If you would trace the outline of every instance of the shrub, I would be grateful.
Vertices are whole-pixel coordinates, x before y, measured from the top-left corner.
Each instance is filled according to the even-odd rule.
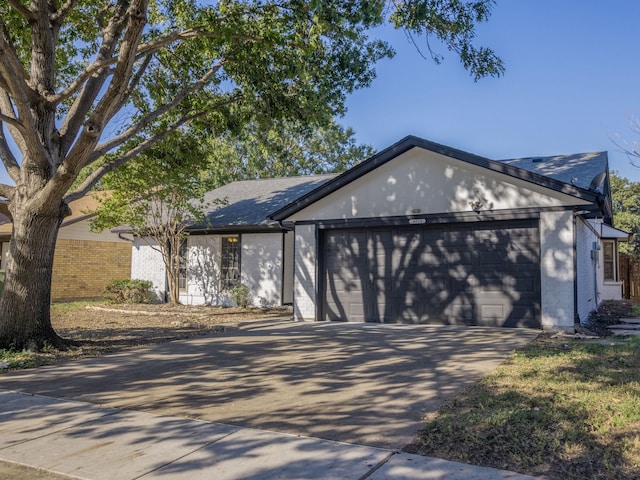
[[[115,303],[150,303],[153,295],[151,290],[152,286],[152,281],[134,279],[123,279],[110,282],[105,288],[103,292],[103,297],[108,301]]]
[[[247,286],[242,284],[238,284],[231,289],[230,294],[232,299],[238,307],[245,308],[249,306],[251,298],[250,297],[250,291]]]

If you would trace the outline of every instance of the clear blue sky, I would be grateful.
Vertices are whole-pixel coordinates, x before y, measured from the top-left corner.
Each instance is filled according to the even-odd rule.
[[[610,168],[635,181],[640,181],[640,168],[632,167],[627,158],[610,139],[640,141],[640,135],[635,135],[629,127],[633,118],[640,120],[640,0],[498,0],[490,20],[478,30],[478,44],[493,48],[504,61],[506,72],[503,77],[483,79],[475,83],[455,56],[442,47],[438,51],[447,57],[441,66],[422,58],[402,33],[389,28],[381,30],[379,36],[391,42],[398,53],[393,59],[380,62],[377,69],[378,75],[370,88],[353,93],[348,102],[349,111],[341,123],[354,129],[358,140],[380,150],[411,134],[493,159],[600,151],[608,151]]]

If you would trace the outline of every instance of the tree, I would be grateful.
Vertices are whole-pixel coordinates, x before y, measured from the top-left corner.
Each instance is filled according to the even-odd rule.
[[[626,178],[620,176],[615,172],[611,172],[610,177],[613,207],[614,225],[618,228],[634,235],[634,237],[640,235],[640,182],[633,182]],[[621,242],[619,246],[620,252],[640,259],[640,244],[633,240],[630,242]]]
[[[170,303],[179,304],[179,288],[180,270],[186,259],[181,248],[188,233],[188,223],[203,223],[206,219],[204,209],[210,206],[204,203],[204,194],[209,190],[234,180],[257,178],[341,172],[373,154],[373,148],[365,145],[357,145],[351,129],[345,129],[333,121],[323,128],[310,128],[289,121],[274,123],[271,128],[266,129],[250,124],[237,135],[227,134],[227,139],[209,138],[202,142],[203,132],[173,133],[118,169],[105,175],[99,185],[100,189],[106,190],[91,222],[92,229],[98,231],[126,225],[135,236],[160,253],[166,269]],[[80,182],[94,171],[95,167],[82,172]]]
[[[142,239],[151,247],[160,253],[166,269],[170,302],[174,304],[179,303],[179,288],[180,268],[183,260],[180,247],[187,235],[186,228],[189,222],[204,222],[204,194],[214,186],[213,179],[210,175],[197,175],[198,170],[203,168],[203,160],[207,153],[195,136],[174,132],[163,139],[140,155],[104,177],[100,186],[106,190],[91,222],[92,230],[99,231],[125,224],[134,235]]]
[[[0,6],[0,157],[14,185],[0,184],[0,195],[8,200],[5,212],[14,220],[3,293],[0,299],[0,347],[39,348],[46,342],[62,348],[66,344],[51,327],[49,310],[52,264],[58,228],[69,211],[68,202],[87,193],[107,173],[125,164],[172,132],[193,121],[216,132],[240,129],[245,123],[277,118],[292,118],[307,124],[321,124],[344,112],[344,98],[355,89],[365,87],[373,80],[375,61],[393,54],[388,44],[368,37],[370,29],[385,22],[406,30],[412,38],[440,39],[448,49],[456,53],[474,78],[502,73],[502,64],[491,50],[474,46],[476,24],[488,19],[493,0],[411,0],[404,2],[377,0],[346,1],[340,0],[221,0],[202,6],[195,0],[6,0]],[[100,161],[108,154],[108,161],[100,163],[77,187],[72,187],[82,169]]]
[[[343,127],[332,120],[323,126],[311,127],[290,121],[278,121],[266,128],[255,124],[249,125],[236,135],[212,139],[212,153],[221,157],[218,161],[212,160],[210,164],[225,165],[225,172],[219,172],[219,185],[233,180],[308,175],[343,172],[374,154],[374,147],[357,143],[352,129]]]

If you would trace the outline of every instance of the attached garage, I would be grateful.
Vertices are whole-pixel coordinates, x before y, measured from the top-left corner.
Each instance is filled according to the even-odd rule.
[[[296,320],[428,324],[452,324],[572,330],[580,312],[592,310],[601,300],[597,287],[590,288],[577,271],[597,272],[597,232],[590,228],[592,222],[611,225],[611,208],[607,158],[604,152],[495,161],[410,136],[329,181],[269,216],[294,232],[294,316]]]
[[[540,249],[538,221],[534,219],[504,222],[478,222],[365,229],[328,229],[322,231],[322,300],[321,319],[363,322],[460,324],[540,328]]]

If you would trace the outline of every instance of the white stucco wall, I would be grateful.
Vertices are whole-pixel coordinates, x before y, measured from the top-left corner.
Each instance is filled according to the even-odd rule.
[[[477,166],[418,148],[414,148],[361,177],[337,191],[293,215],[287,220],[318,220],[352,218],[364,218],[384,216],[402,216],[414,213],[433,214],[473,211],[470,202],[480,202],[483,210],[498,210],[519,208],[582,205],[586,202],[564,194]]]
[[[598,301],[596,290],[596,280],[594,276],[594,262],[591,256],[591,251],[593,247],[593,243],[598,241],[598,238],[594,232],[584,220],[577,218],[576,223],[577,285],[577,297],[578,315],[581,322],[586,321],[590,312],[596,308]]]
[[[294,297],[294,262],[295,240],[295,233],[290,231],[284,234],[283,270],[283,293],[282,304],[292,304]]]
[[[133,243],[132,249],[131,278],[136,279],[148,280],[152,282],[154,291],[158,301],[164,301],[166,292],[166,270],[163,262],[161,253],[153,248],[151,245],[158,245],[153,239],[143,239],[137,238]]]
[[[280,305],[282,284],[282,235],[278,233],[266,234],[242,234],[240,244],[240,281],[249,288],[253,306],[273,306]],[[233,302],[229,293],[220,289],[220,271],[221,239],[224,235],[194,235],[187,238],[188,246],[187,280],[186,287],[180,294],[180,302],[184,304],[197,305],[209,305],[232,306]]]
[[[574,309],[574,284],[573,213],[569,211],[562,211],[558,212],[542,212],[540,219],[541,253],[541,320],[543,329],[573,329],[575,320]]]
[[[243,234],[241,242],[241,282],[249,288],[254,307],[281,305],[282,279],[282,246],[283,238],[281,233],[263,233],[261,234]]]
[[[295,261],[294,280],[294,320],[299,321],[309,320],[312,321],[316,319],[316,303],[318,299],[317,270],[317,255],[316,257],[317,246],[316,229],[315,225],[296,225],[295,230],[295,250],[294,257]]]
[[[187,237],[187,276],[186,289],[180,292],[180,303],[190,305],[232,305],[228,294],[219,292],[219,271],[220,247],[221,243],[219,235],[195,235]]]

